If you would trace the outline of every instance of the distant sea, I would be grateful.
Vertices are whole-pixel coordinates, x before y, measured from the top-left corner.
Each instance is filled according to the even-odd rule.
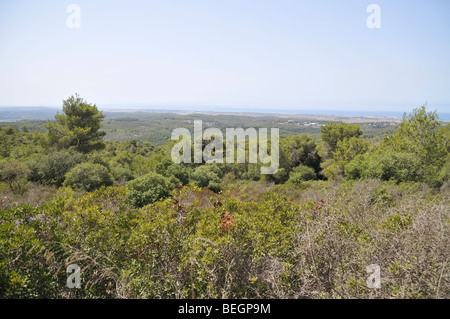
[[[144,105],[134,105],[136,106],[125,107],[113,106],[110,110],[128,109],[162,111],[160,110],[175,111],[197,111],[226,112],[258,113],[293,114],[320,115],[330,115],[353,116],[380,116],[402,118],[405,112],[397,111],[388,111],[354,110],[337,110],[315,109],[306,109],[300,108],[296,109],[270,108],[255,108],[251,107],[213,106],[198,106],[194,105],[180,106],[154,106],[148,107]],[[439,118],[443,121],[450,122],[450,113],[445,113],[438,111]],[[411,113],[410,108],[405,113]],[[431,106],[427,110],[434,110]]]
[[[220,107],[216,106],[214,107],[186,106],[182,107],[178,106],[173,106],[165,107],[167,106],[159,108],[154,107],[146,109],[164,109],[170,111],[178,110],[181,111],[206,111],[229,112],[257,113],[294,114],[319,115],[330,115],[353,116],[378,116],[402,118],[405,112],[393,111],[375,111],[353,110],[334,110],[312,109],[276,109],[266,108],[262,109],[239,107]],[[450,113],[442,113],[438,111],[439,119],[442,121],[450,122]],[[410,110],[405,113],[412,112]]]
[[[352,111],[338,110],[340,111],[334,110],[294,110],[273,110],[269,113],[275,113],[298,114],[307,114],[311,115],[312,114],[329,115],[365,116],[377,116],[392,117],[403,118],[404,112],[375,111]],[[439,119],[443,121],[450,121],[450,113],[442,113],[438,112]]]

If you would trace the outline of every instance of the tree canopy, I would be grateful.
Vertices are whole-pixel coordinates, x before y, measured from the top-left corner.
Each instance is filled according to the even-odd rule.
[[[72,148],[80,152],[87,153],[93,150],[103,148],[102,138],[106,133],[99,130],[101,126],[101,122],[104,117],[103,113],[99,111],[95,104],[90,104],[76,94],[63,101],[63,114],[59,114],[55,115],[56,123],[48,123],[46,127],[48,131],[47,135],[49,144],[58,148]]]
[[[338,141],[344,140],[344,138],[359,137],[364,133],[361,130],[359,125],[355,124],[354,125],[342,122],[331,122],[321,127],[322,136],[322,140],[325,141],[333,153],[336,149]]]

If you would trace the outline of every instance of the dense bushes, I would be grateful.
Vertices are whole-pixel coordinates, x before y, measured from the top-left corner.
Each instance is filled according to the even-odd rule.
[[[281,141],[281,153],[280,155],[281,167],[289,171],[291,168],[296,167],[300,165],[307,166],[313,168],[315,172],[319,172],[321,159],[318,153],[316,141],[309,135],[296,135],[287,137]]]
[[[77,165],[85,161],[87,159],[84,155],[74,151],[64,150],[56,151],[45,154],[36,155],[32,157],[27,161],[31,171],[29,178],[32,181],[41,183],[45,185],[52,185],[61,186],[64,182],[66,173],[68,172]]]
[[[24,189],[23,183],[30,171],[27,166],[23,163],[17,160],[10,160],[6,161],[0,162],[0,182],[7,182],[10,188],[13,193],[22,193]]]
[[[352,179],[360,178],[367,179],[373,178],[387,181],[394,180],[401,182],[408,181],[416,181],[420,180],[419,174],[420,164],[418,158],[414,154],[406,153],[388,152],[390,151],[379,149],[373,153],[358,157],[348,164],[346,168],[346,176]]]
[[[304,181],[312,180],[316,179],[316,174],[313,168],[301,165],[299,166],[294,168],[290,174],[289,177],[288,183],[299,185]]]
[[[345,174],[349,179],[366,178],[377,178],[383,180],[410,181],[424,181],[430,184],[439,186],[448,179],[445,172],[448,159],[448,155],[450,150],[448,142],[450,134],[450,123],[445,127],[441,125],[435,112],[426,112],[425,107],[414,109],[413,114],[405,115],[398,131],[394,135],[386,136],[381,146],[375,149],[371,152],[363,155],[358,155],[349,163],[345,166]]]
[[[25,204],[13,209],[0,210],[0,298],[56,298],[61,297],[61,290],[58,286],[58,281],[56,273],[57,268],[51,268],[55,265],[50,261],[53,254],[52,249],[50,245],[44,246],[45,237],[44,234],[50,230],[48,226],[38,220],[38,215],[43,212]]]
[[[66,178],[63,185],[87,191],[92,191],[97,189],[103,186],[110,186],[113,182],[112,177],[106,168],[102,165],[98,164],[87,163],[83,163],[76,166],[72,169],[66,174]]]
[[[128,183],[128,198],[134,207],[142,207],[148,204],[153,203],[158,200],[167,197],[169,194],[169,187],[167,179],[163,176],[159,174],[155,173],[150,173],[140,177]]]
[[[208,187],[212,190],[216,192],[220,191],[221,178],[223,174],[221,170],[217,165],[212,164],[208,164],[199,167],[195,169],[191,175],[191,181],[200,187]]]
[[[23,156],[18,160],[27,164],[30,169],[28,180],[46,185],[61,186],[64,182],[66,174],[77,165],[83,163],[99,164],[105,167],[116,182],[123,184],[141,176],[154,172],[165,177],[169,192],[179,185],[187,185],[193,183],[201,187],[207,187],[216,192],[223,188],[222,177],[227,174],[235,179],[255,181],[273,182],[277,184],[290,183],[298,184],[302,181],[314,179],[339,179],[378,178],[383,180],[412,181],[425,181],[431,185],[440,186],[448,181],[446,166],[450,145],[450,125],[442,127],[435,113],[420,108],[405,116],[397,133],[385,137],[380,146],[373,145],[361,137],[362,133],[358,125],[331,122],[322,126],[322,141],[319,145],[310,135],[284,136],[280,142],[280,168],[274,175],[260,175],[261,163],[199,165],[195,164],[174,164],[170,158],[170,143],[157,148],[148,143],[140,143],[134,140],[119,142],[108,142],[105,149],[101,151],[88,151],[89,137],[83,150],[86,154],[74,151],[72,145],[65,149],[57,150],[47,145],[49,136],[39,139],[39,134],[27,131],[21,132],[14,128],[4,129],[0,132],[8,155]],[[81,100],[72,99],[70,103],[81,103],[95,114],[95,108],[85,106]],[[298,171],[304,171],[306,166],[314,171],[314,177],[310,169],[305,177]],[[92,135],[94,145],[99,145],[98,136]],[[56,141],[55,148],[61,148],[64,143]],[[45,145],[45,150],[31,145]],[[94,119],[96,130],[99,117]],[[60,117],[64,123],[59,125],[63,125],[68,118]],[[68,134],[72,136],[67,125]],[[26,140],[26,144],[19,143]]]
[[[111,169],[111,173],[116,181],[122,182],[125,181],[129,181],[134,179],[134,176],[131,170],[128,168],[120,166],[116,166]]]
[[[228,193],[213,195],[196,187],[184,187],[173,193],[173,198],[162,200],[138,209],[129,206],[126,187],[106,188],[79,196],[64,188],[50,201],[38,208],[25,205],[0,211],[0,296],[5,297],[28,298],[57,297],[80,298],[446,298],[450,293],[446,277],[447,240],[449,233],[448,194],[434,194],[431,189],[420,183],[396,183],[366,180],[347,184],[314,181],[308,189],[300,191],[291,185],[283,185],[260,192],[261,183],[245,190],[250,196],[245,200]],[[82,270],[81,289],[67,289],[65,268],[72,263],[78,264]],[[368,289],[366,267],[377,263],[381,268],[382,289]],[[285,192],[296,195],[288,198],[281,194]],[[164,179],[155,175],[153,181]]]

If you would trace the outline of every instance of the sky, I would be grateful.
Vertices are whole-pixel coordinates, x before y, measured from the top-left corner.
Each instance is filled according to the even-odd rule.
[[[155,1],[77,0],[28,0],[0,0],[0,106],[62,106],[62,101],[75,93],[100,107],[158,108],[181,107],[201,110],[246,109],[251,111],[278,110],[300,110],[408,111],[425,103],[439,112],[450,113],[450,0],[341,0],[159,0]],[[366,10],[371,3],[380,7],[380,28],[369,28],[366,21],[372,13]],[[69,28],[66,20],[75,21],[66,8],[75,3],[80,9],[80,28]]]

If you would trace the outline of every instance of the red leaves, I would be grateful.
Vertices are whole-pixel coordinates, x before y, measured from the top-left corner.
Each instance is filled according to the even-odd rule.
[[[233,231],[233,226],[234,216],[230,215],[229,212],[225,212],[222,219],[220,219],[220,221],[222,233],[228,233],[229,231]],[[220,237],[223,234],[219,234]]]

